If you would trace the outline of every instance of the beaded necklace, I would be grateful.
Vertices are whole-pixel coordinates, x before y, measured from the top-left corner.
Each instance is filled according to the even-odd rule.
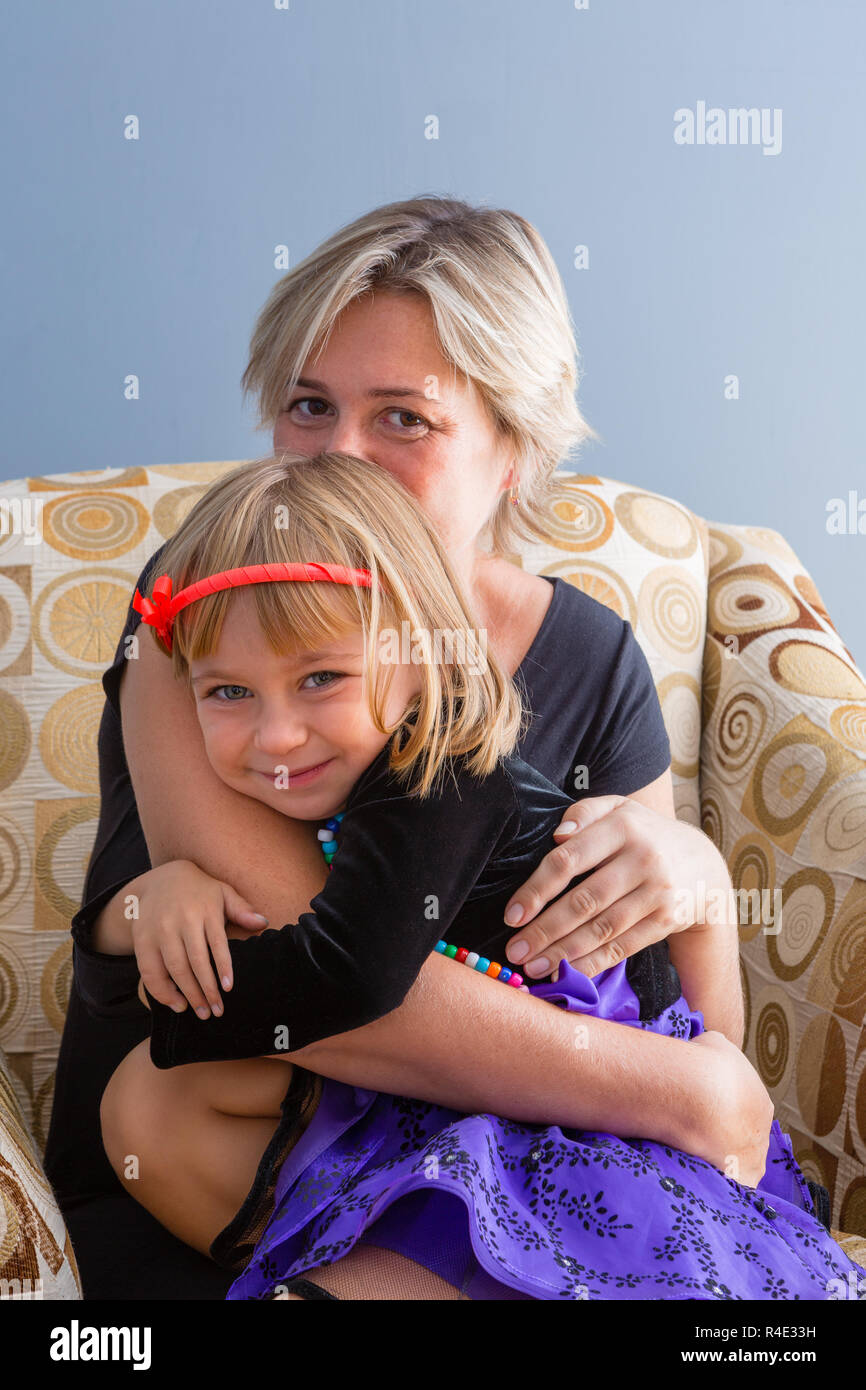
[[[435,946],[435,951],[515,988],[529,992],[529,988],[524,984],[522,975],[508,967],[493,961],[465,948],[453,946],[440,939]],[[327,819],[316,834],[321,846],[330,872],[338,847],[340,824],[345,813],[341,812]]]

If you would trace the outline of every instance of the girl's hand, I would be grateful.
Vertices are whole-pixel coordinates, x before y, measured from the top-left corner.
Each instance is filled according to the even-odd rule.
[[[706,1054],[710,1069],[709,1079],[710,1110],[698,1133],[683,1143],[683,1149],[705,1159],[734,1180],[749,1187],[756,1187],[765,1173],[770,1131],[774,1117],[773,1102],[758,1073],[742,1052],[719,1031],[706,1031],[689,1041],[690,1048],[700,1047]]]
[[[232,964],[227,942],[226,916],[249,933],[263,930],[267,923],[229,884],[216,880],[187,860],[177,860],[150,870],[138,879],[139,916],[132,924],[133,945],[142,982],[154,998],[181,1013],[189,1001],[201,1019],[224,1012],[210,957],[211,953],[225,991],[232,987]]]
[[[554,834],[567,837],[547,854],[507,906],[505,923],[522,928],[505,950],[510,963],[532,979],[550,975],[563,958],[590,977],[675,932],[684,930],[695,922],[695,913],[682,906],[676,889],[692,889],[702,879],[708,890],[731,887],[726,867],[713,842],[700,830],[621,795],[587,798],[571,806]],[[580,874],[588,876],[542,912],[543,908]],[[517,922],[508,920],[518,904],[524,913]]]

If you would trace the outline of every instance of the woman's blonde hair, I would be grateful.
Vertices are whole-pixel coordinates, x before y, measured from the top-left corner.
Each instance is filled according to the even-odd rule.
[[[229,605],[237,593],[252,593],[262,629],[275,653],[320,648],[323,641],[360,627],[364,635],[368,707],[376,729],[393,737],[389,764],[411,795],[427,796],[453,756],[467,754],[466,769],[478,776],[492,771],[500,757],[512,751],[525,726],[526,713],[512,678],[487,650],[486,633],[477,633],[463,586],[453,570],[432,525],[409,492],[388,471],[348,454],[330,452],[311,457],[288,452],[241,465],[212,484],[165,546],[147,588],[149,598],[158,574],[170,574],[173,594],[206,576],[247,565],[317,561],[370,570],[372,588],[326,582],[274,581],[223,590],[193,602],[176,614],[172,634],[173,673],[190,684],[190,663],[215,651]],[[384,712],[395,664],[407,655],[421,674],[421,691],[395,726],[385,727]]]
[[[536,228],[516,213],[431,195],[385,205],[368,213],[334,234],[276,284],[256,321],[242,385],[246,394],[258,394],[259,429],[272,428],[309,359],[313,361],[324,347],[339,315],[355,300],[373,290],[420,294],[428,301],[441,354],[475,386],[497,431],[512,444],[520,487],[518,507],[503,494],[481,534],[482,546],[499,555],[513,552],[521,540],[545,538],[550,528],[544,512],[557,465],[586,438],[599,439],[577,407],[578,353],[569,306],[554,259]]]

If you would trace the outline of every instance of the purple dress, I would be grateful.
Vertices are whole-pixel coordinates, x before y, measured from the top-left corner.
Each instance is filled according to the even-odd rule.
[[[765,1173],[756,1189],[738,1183],[702,1159],[644,1139],[504,1120],[489,1114],[464,1115],[447,1108],[325,1080],[319,1107],[280,1172],[270,1221],[246,1268],[227,1293],[228,1299],[269,1299],[280,1282],[340,1259],[358,1240],[408,1256],[460,1288],[472,1299],[826,1300],[840,1297],[866,1270],[849,1259],[817,1218],[809,1188],[778,1121],[773,1121]],[[704,1031],[703,1017],[681,997],[656,1018],[644,1023],[623,962],[591,979],[564,962],[557,981],[533,985],[530,992],[569,1010],[688,1040]]]

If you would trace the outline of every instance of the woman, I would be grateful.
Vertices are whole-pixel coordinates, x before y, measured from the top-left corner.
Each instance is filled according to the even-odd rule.
[[[257,323],[243,385],[259,394],[262,425],[273,428],[274,449],[351,452],[395,473],[432,519],[474,602],[477,621],[504,664],[529,686],[535,722],[520,755],[569,788],[576,758],[589,767],[589,800],[567,817],[581,829],[550,854],[516,897],[532,927],[517,934],[508,956],[529,978],[546,976],[564,956],[590,975],[654,942],[666,959],[673,885],[731,887],[724,862],[707,837],[674,817],[669,754],[649,670],[627,624],[575,590],[526,573],[503,558],[519,537],[538,533],[545,482],[569,449],[590,433],[574,402],[576,353],[565,296],[553,260],[534,228],[514,214],[426,197],[379,209],[339,232],[276,286]],[[64,1035],[46,1163],[68,1220],[89,1295],[126,1288],[129,1296],[219,1296],[232,1280],[161,1232],[142,1207],[197,1251],[236,1261],[264,1226],[279,1162],[304,1123],[280,1060],[226,1063],[238,1076],[233,1113],[213,1108],[190,1067],[157,1073],[141,1048],[138,1102],[111,1125],[137,1163],[128,1184],[142,1206],[125,1199],[99,1143],[97,1107],[112,1071],[148,1033],[147,1016],[135,994],[134,958],[115,953],[126,887],[152,865],[185,858],[232,887],[273,924],[297,918],[323,883],[321,856],[308,828],[230,790],[215,777],[204,754],[193,708],[147,642],[129,664],[123,637],[104,683],[109,700],[100,734],[102,815],[75,932],[76,982]],[[669,947],[687,998],[732,1045],[697,1049],[660,1037],[648,1068],[648,1035],[599,1029],[590,1070],[564,1014],[433,957],[402,1007],[383,1020],[288,1056],[298,1067],[360,1086],[521,1119],[587,1126],[588,1106],[603,1127],[616,1128],[617,1092],[639,1094],[650,1126],[667,1125],[664,1140],[694,1153],[714,1123],[719,1152],[736,1152],[770,1124],[768,1098],[741,1054],[742,1016],[735,930],[678,923]],[[561,635],[563,602],[574,611],[570,663],[560,663],[550,644],[551,614]],[[225,1125],[244,1135],[245,1159],[228,1171],[218,1158]],[[715,968],[696,977],[690,932],[712,937]],[[602,863],[596,875],[535,917],[578,873]],[[689,1119],[671,1104],[672,1095],[692,1099]],[[714,1111],[709,1094],[718,1088],[731,1104]],[[180,1001],[167,977],[158,999]]]

